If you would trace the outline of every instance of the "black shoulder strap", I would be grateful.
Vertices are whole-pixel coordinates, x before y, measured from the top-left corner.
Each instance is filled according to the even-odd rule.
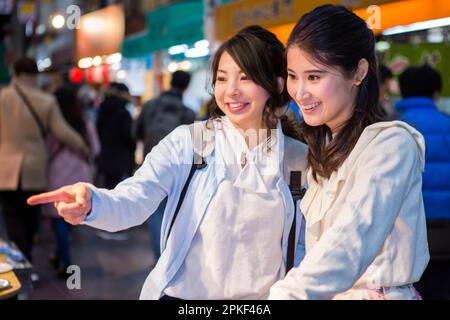
[[[287,254],[286,273],[293,267],[296,247],[295,244],[296,222],[297,208],[297,201],[303,198],[303,197],[307,189],[302,188],[301,179],[301,171],[290,171],[290,182],[289,187],[294,203],[294,216],[292,225],[289,233],[288,242]],[[193,176],[196,170],[205,168],[207,165],[203,157],[194,151],[193,162],[187,179],[181,193],[170,225],[166,239],[168,239],[169,236],[184,199]],[[192,137],[194,137],[192,124],[190,127]]]
[[[297,201],[303,198],[303,197],[307,189],[302,188],[301,179],[302,174],[301,171],[290,171],[290,181],[289,188],[293,199],[294,205],[294,213],[293,222],[289,234],[288,241],[287,256],[286,269],[286,273],[293,267],[296,248],[295,241],[296,227],[297,205]]]
[[[193,162],[187,179],[180,195],[177,206],[174,213],[169,229],[167,237],[167,240],[169,236],[172,228],[180,209],[183,202],[189,186],[193,176],[196,170],[204,168],[207,164],[202,157],[202,163],[199,164],[194,161]]]
[[[42,123],[32,106],[28,99],[27,98],[23,93],[19,87],[15,84],[14,83],[14,88],[26,106],[29,111],[36,122],[39,128],[41,135],[44,140],[46,139],[46,132]]]
[[[181,193],[170,225],[166,239],[168,239],[170,233],[180,209],[183,202],[189,186],[193,176],[196,170],[206,168],[207,164],[202,156],[200,155],[194,150],[193,160],[191,168],[187,179],[185,183]],[[190,125],[189,128],[191,132],[191,136],[193,141],[193,145],[195,144],[194,143],[193,125]]]

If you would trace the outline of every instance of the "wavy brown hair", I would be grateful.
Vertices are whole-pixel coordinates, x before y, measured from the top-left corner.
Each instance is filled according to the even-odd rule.
[[[257,25],[252,25],[241,30],[235,35],[220,46],[213,57],[210,66],[212,75],[211,86],[214,90],[219,63],[223,53],[227,52],[244,73],[253,81],[267,91],[269,95],[269,99],[266,103],[263,113],[263,122],[267,129],[275,129],[279,118],[281,121],[283,133],[299,140],[299,127],[297,123],[286,115],[283,109],[289,100],[289,97],[285,83],[281,92],[279,86],[278,78],[287,79],[287,67],[284,46],[273,33]],[[216,119],[224,115],[214,99],[209,108],[209,112],[212,119]]]
[[[311,55],[317,62],[340,70],[343,75],[349,79],[355,74],[360,60],[364,58],[368,61],[369,69],[367,74],[360,86],[354,105],[353,115],[332,138],[331,131],[325,124],[318,126],[310,126],[303,121],[301,127],[304,138],[309,147],[308,158],[308,165],[312,168],[313,178],[317,181],[318,176],[328,179],[335,170],[336,172],[350,154],[365,128],[374,123],[385,120],[385,114],[379,104],[379,85],[377,75],[378,68],[375,53],[375,39],[373,33],[367,26],[364,20],[342,6],[324,5],[316,8],[303,16],[297,23],[289,37],[287,45],[288,49],[294,47],[299,48]]]

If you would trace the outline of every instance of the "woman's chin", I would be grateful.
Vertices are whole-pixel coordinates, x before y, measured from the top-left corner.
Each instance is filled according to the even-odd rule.
[[[313,119],[306,117],[303,118],[303,119],[305,123],[309,126],[315,127],[320,126],[324,124],[324,122],[319,120],[320,119]]]

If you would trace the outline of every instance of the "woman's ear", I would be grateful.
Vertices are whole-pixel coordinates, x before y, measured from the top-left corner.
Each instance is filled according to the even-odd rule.
[[[277,78],[278,84],[279,93],[282,93],[284,89],[285,83],[286,82],[285,79],[281,78],[283,77],[279,77]]]
[[[369,65],[368,61],[364,58],[363,58],[358,62],[358,66],[357,69],[355,73],[354,80],[355,85],[357,86],[361,85],[362,82],[367,75],[369,69]]]

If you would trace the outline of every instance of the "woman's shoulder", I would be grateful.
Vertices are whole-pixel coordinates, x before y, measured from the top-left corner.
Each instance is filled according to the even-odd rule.
[[[405,122],[395,120],[397,121],[389,121],[379,122],[366,127],[358,141],[358,144],[367,145],[369,144],[383,146],[384,148],[389,147],[395,147],[400,146],[405,147],[409,145],[417,145],[420,149],[424,149],[425,145],[424,139],[421,133]]]
[[[285,136],[285,147],[284,145],[285,151],[286,151],[293,156],[301,157],[305,157],[307,156],[308,148],[306,144],[298,140],[288,136]]]
[[[422,163],[424,162],[425,152],[425,142],[421,133],[403,121],[385,121],[373,124],[365,128],[353,150],[349,158],[359,158],[359,154],[364,154],[369,157],[375,153],[387,155],[390,154],[399,154],[418,155]]]
[[[307,145],[298,140],[288,136],[285,136],[284,141],[284,160],[287,165],[295,170],[299,170],[304,171],[307,167],[307,159],[308,149]]]

